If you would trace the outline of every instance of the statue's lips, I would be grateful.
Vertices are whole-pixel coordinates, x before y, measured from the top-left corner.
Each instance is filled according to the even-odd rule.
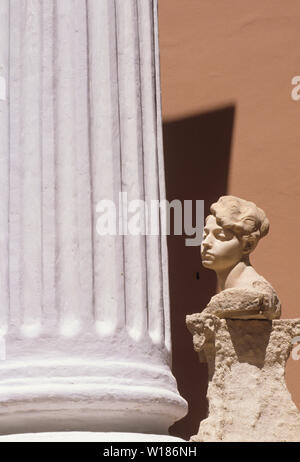
[[[204,260],[210,260],[214,259],[214,255],[209,253],[206,253],[201,255],[203,261]]]

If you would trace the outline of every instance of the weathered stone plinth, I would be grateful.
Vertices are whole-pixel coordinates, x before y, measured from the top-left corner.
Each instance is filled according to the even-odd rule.
[[[207,397],[209,401],[209,417],[201,422],[198,434],[192,437],[192,441],[300,441],[300,414],[292,400],[286,385],[284,376],[286,363],[292,347],[292,339],[300,333],[300,319],[288,320],[244,320],[220,319],[213,315],[203,315],[197,313],[187,317],[187,325],[193,336],[194,349],[198,352],[200,361],[207,361],[209,370],[209,381]]]

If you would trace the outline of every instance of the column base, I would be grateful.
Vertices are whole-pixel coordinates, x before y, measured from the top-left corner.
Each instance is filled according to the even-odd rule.
[[[178,438],[166,435],[147,434],[139,433],[111,432],[55,432],[51,433],[47,432],[48,433],[38,433],[16,434],[0,436],[0,443],[5,442],[171,442],[169,443],[178,442],[185,442],[185,440]]]
[[[4,361],[1,370],[0,411],[0,435],[17,433],[90,431],[95,432],[128,432],[166,435],[170,426],[186,414],[187,406],[185,401],[178,393],[175,380],[168,366],[149,365],[138,363],[106,361],[90,361],[61,359],[61,361],[37,361],[25,364]]]

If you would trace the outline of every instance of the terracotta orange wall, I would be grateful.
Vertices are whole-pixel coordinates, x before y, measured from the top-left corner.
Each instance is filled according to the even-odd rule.
[[[282,302],[284,318],[300,317],[299,291],[300,219],[299,207],[300,179],[299,159],[300,145],[300,101],[296,102],[291,99],[291,78],[300,74],[299,44],[300,40],[300,0],[250,0],[159,0],[159,15],[163,119],[166,125],[171,121],[178,121],[224,107],[234,107],[234,119],[227,182],[227,192],[255,202],[266,211],[271,223],[269,236],[259,244],[252,261],[257,270],[267,278],[277,290]],[[300,409],[300,362],[289,359],[287,373],[287,384],[296,403]],[[180,359],[174,357],[177,375],[180,371]],[[209,157],[210,152],[200,152],[199,156]],[[185,434],[183,426],[177,433]],[[199,290],[205,290],[199,282]],[[189,152],[185,152],[188,163]]]

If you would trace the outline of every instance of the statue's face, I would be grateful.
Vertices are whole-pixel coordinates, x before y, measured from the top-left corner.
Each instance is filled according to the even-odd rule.
[[[218,225],[215,217],[211,215],[207,217],[203,239],[201,246],[201,253],[202,263],[204,267],[211,269],[217,272],[229,269],[235,266],[242,259],[244,254],[242,244],[236,236],[231,230],[225,229]]]

